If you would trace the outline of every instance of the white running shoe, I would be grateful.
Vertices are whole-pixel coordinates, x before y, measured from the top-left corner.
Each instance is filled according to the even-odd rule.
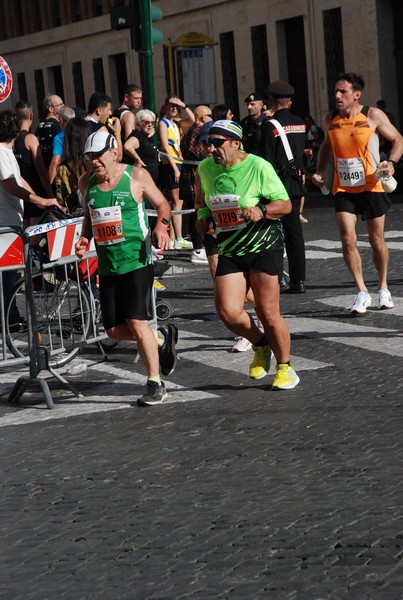
[[[394,308],[394,304],[389,291],[387,288],[381,288],[380,290],[379,288],[378,299],[378,308],[381,310]]]
[[[247,351],[252,348],[252,344],[250,341],[243,337],[239,336],[238,338],[237,336],[235,343],[232,348],[232,352],[243,352]]]
[[[204,248],[202,248],[198,250],[193,250],[191,256],[191,263],[198,264],[207,264],[208,262],[207,256]]]
[[[370,294],[366,291],[360,291],[357,296],[353,305],[351,309],[351,313],[356,314],[365,314],[367,307],[371,306],[371,302],[372,303]]]

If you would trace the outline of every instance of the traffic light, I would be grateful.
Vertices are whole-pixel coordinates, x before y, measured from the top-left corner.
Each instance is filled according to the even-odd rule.
[[[147,53],[152,51],[153,45],[163,43],[163,36],[161,31],[152,27],[153,22],[162,20],[163,16],[162,10],[158,7],[152,4],[150,0],[138,0],[140,8],[140,14],[142,33],[142,51]]]
[[[163,16],[162,10],[157,6],[151,4],[150,0],[130,0],[129,6],[114,7],[110,7],[110,20],[112,29],[119,30],[131,28],[131,46],[134,50],[139,51],[147,52],[151,50],[153,45],[163,43],[163,35],[161,31],[153,27],[151,23],[162,20]]]
[[[154,5],[150,3],[151,28],[151,41],[153,45],[158,44],[163,44],[163,36],[162,32],[158,29],[152,27],[152,23],[157,21],[161,21],[163,18],[163,13],[160,7]]]
[[[138,51],[142,49],[142,36],[139,0],[130,0],[129,6],[114,7],[110,7],[110,20],[112,29],[119,30],[130,28],[131,45],[132,49]]]

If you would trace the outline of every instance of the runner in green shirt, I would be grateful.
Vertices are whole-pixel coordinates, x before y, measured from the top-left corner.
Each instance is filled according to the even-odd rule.
[[[280,218],[291,212],[291,202],[285,189],[270,163],[256,156],[241,151],[242,127],[231,121],[218,121],[210,128],[207,144],[213,154],[199,165],[198,172],[206,205],[198,211],[199,230],[206,233],[213,222],[219,245],[219,255],[215,281],[215,297],[218,314],[225,324],[235,335],[245,337],[253,344],[254,357],[249,370],[249,377],[259,379],[268,374],[272,351],[277,361],[273,390],[292,389],[298,385],[300,379],[290,364],[290,336],[287,324],[280,313],[280,298],[279,279],[283,266],[283,238]],[[253,293],[257,315],[263,325],[264,335],[259,330],[254,321],[244,308],[245,298],[250,287]]]
[[[113,339],[135,341],[148,374],[146,393],[137,400],[138,404],[147,406],[161,403],[167,395],[166,388],[160,377],[160,364],[157,339],[148,324],[149,311],[154,275],[151,254],[151,236],[144,204],[144,197],[150,200],[158,212],[157,223],[153,232],[158,246],[163,250],[169,249],[169,229],[170,209],[168,203],[145,169],[125,165],[118,162],[118,151],[115,137],[106,130],[100,129],[88,137],[83,153],[89,160],[92,168],[79,179],[80,190],[85,201],[82,233],[75,246],[76,254],[82,259],[93,236],[95,241],[99,262],[99,282],[101,309],[106,333]],[[173,357],[174,341],[167,339],[165,344]],[[171,339],[174,333],[173,326],[168,326],[168,335]],[[164,350],[164,344],[159,351]]]

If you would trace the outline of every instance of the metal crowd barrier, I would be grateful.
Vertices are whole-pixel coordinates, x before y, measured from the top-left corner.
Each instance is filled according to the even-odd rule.
[[[97,262],[93,241],[82,262],[75,256],[74,247],[81,232],[83,217],[56,221],[27,228],[24,233],[16,228],[0,228],[0,285],[1,355],[0,366],[29,365],[30,375],[18,378],[8,400],[15,403],[29,387],[39,387],[49,408],[53,408],[53,402],[46,379],[38,377],[41,371],[47,370],[78,397],[78,391],[55,370],[67,364],[84,347],[96,343],[105,358],[109,348],[115,343],[106,334],[103,328],[98,296],[96,273]],[[7,327],[7,314],[3,291],[3,271],[16,269],[20,272],[13,293],[13,302],[26,322],[14,331]],[[154,289],[151,299],[152,317],[149,324],[151,328],[157,329],[156,304],[156,293]]]
[[[34,334],[36,323],[36,316],[31,281],[31,263],[29,257],[29,242],[27,237],[20,228],[10,227],[0,227],[0,308],[1,330],[1,345],[0,368],[8,368],[19,365],[29,365],[29,376],[23,376],[18,378],[8,398],[10,402],[17,401],[28,387],[40,388],[49,409],[53,407],[53,401],[46,381],[37,376],[42,369],[41,352],[37,338]],[[16,357],[9,349],[9,330],[7,326],[7,315],[5,301],[4,272],[17,272],[16,275],[21,274],[24,292],[22,300],[24,308],[23,313],[26,323],[27,351]],[[12,289],[7,286],[7,293]]]
[[[73,358],[83,346],[97,342],[104,355],[101,341],[109,339],[100,325],[100,312],[99,305],[91,289],[91,262],[96,256],[95,250],[89,251],[81,265],[74,253],[74,244],[80,233],[82,219],[74,219],[29,228],[24,232],[18,228],[0,228],[0,323],[1,327],[0,350],[0,368],[4,367],[9,370],[14,366],[29,365],[29,375],[19,377],[8,398],[8,402],[17,402],[25,391],[32,387],[40,389],[49,409],[54,406],[47,381],[38,375],[45,369],[78,396],[78,391],[55,370]],[[4,274],[7,270],[15,273],[15,281],[8,291],[12,290],[12,304],[21,317],[12,325],[8,325],[11,315],[5,301]],[[95,280],[92,287],[96,291]]]
[[[26,277],[27,273],[25,266],[27,259],[29,248],[28,240],[21,229],[13,227],[0,227],[0,324],[1,328],[0,347],[0,368],[9,368],[14,365],[25,364],[29,364],[29,356],[16,358],[8,348],[6,338],[7,329],[6,324],[6,311],[3,279],[3,274],[7,272],[15,273],[17,278],[20,275]],[[28,295],[26,301],[28,305]]]

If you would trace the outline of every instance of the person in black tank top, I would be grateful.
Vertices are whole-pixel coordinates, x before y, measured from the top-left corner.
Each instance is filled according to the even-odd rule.
[[[13,151],[20,168],[21,175],[30,185],[36,194],[45,198],[51,198],[53,195],[50,184],[48,173],[45,166],[38,139],[34,134],[30,133],[33,117],[32,105],[28,102],[20,102],[16,104],[15,110],[20,122],[20,132],[14,143]],[[44,211],[42,209],[31,203],[26,202],[24,206],[24,221],[26,226],[34,224]]]

